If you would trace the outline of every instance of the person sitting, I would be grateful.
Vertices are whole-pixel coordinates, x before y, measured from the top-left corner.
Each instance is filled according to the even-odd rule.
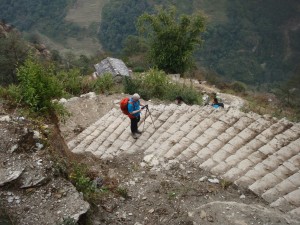
[[[181,96],[177,96],[175,100],[175,101],[177,105],[181,105],[183,102],[184,104],[183,99]]]
[[[223,103],[219,103],[217,98],[214,98],[213,101],[212,106],[215,108],[219,108],[220,107],[224,108],[224,104]]]

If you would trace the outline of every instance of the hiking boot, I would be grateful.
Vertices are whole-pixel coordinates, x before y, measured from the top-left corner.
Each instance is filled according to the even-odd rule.
[[[132,137],[135,139],[139,138],[138,137],[137,133],[132,133]]]
[[[142,131],[137,130],[136,133],[138,134],[142,134]]]

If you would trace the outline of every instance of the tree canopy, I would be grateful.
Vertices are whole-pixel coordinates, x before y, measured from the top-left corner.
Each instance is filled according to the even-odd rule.
[[[168,73],[184,73],[192,66],[193,58],[193,53],[198,46],[202,43],[201,34],[205,29],[204,18],[200,12],[195,13],[191,15],[178,15],[175,7],[163,8],[158,6],[156,14],[143,13],[138,19],[137,25],[140,33],[145,37],[149,44],[149,56],[152,63],[159,69],[161,69]]]

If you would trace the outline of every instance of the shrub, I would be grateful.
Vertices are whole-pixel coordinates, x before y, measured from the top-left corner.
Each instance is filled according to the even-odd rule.
[[[106,73],[102,75],[96,80],[96,81],[94,85],[95,91],[97,91],[99,93],[103,93],[110,92],[114,86],[114,80],[111,74],[110,73]]]
[[[14,104],[18,103],[21,99],[21,95],[19,87],[16,85],[12,84],[7,87],[0,87],[0,97],[1,97],[10,101],[10,103]]]
[[[72,170],[70,174],[69,173],[69,177],[71,181],[79,192],[82,192],[85,197],[85,198],[89,198],[92,193],[96,191],[96,188],[91,180],[87,175],[88,171],[87,167],[81,164],[73,164]]]
[[[66,218],[62,219],[64,220],[58,225],[77,225],[78,224],[75,220],[75,219],[68,217]]]
[[[133,68],[132,71],[135,72],[145,72],[145,68],[141,66],[137,66]]]
[[[246,84],[245,84],[241,82],[238,81],[234,82],[231,86],[231,87],[235,92],[240,93],[245,93],[245,92],[247,88],[246,89]]]
[[[147,100],[151,98],[157,98],[163,100],[175,101],[176,96],[181,96],[184,100],[185,103],[190,104],[201,104],[202,99],[200,94],[191,86],[187,86],[179,84],[175,84],[171,82],[164,72],[152,68],[149,72],[141,74],[136,74],[130,78],[126,78],[124,81],[124,88],[126,93],[132,94],[136,92],[140,94],[143,98]]]
[[[82,93],[82,80],[83,80],[79,69],[72,69],[68,71],[60,71],[57,75],[58,78],[63,86],[65,92],[66,92],[72,95],[77,95]]]
[[[51,100],[62,96],[62,86],[58,79],[55,77],[54,70],[52,66],[45,66],[35,60],[31,56],[26,60],[24,65],[18,68],[17,73],[18,78],[19,82],[19,87],[20,93],[22,97],[22,102],[29,106],[32,110],[37,111],[45,111],[53,109]]]

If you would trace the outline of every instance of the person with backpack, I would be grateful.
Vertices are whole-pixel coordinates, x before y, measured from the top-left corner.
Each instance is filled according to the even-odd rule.
[[[131,98],[126,98],[122,100],[120,104],[121,106],[121,108],[124,114],[128,115],[131,121],[131,129],[132,137],[135,139],[137,139],[139,134],[143,133],[142,132],[138,130],[138,123],[140,120],[140,113],[145,107],[140,108],[142,107],[139,106],[144,106],[144,105],[140,103],[140,98],[139,94],[135,93]]]
[[[214,98],[213,101],[212,106],[215,108],[219,108],[220,107],[224,108],[224,104],[223,103],[219,103],[217,98]]]

